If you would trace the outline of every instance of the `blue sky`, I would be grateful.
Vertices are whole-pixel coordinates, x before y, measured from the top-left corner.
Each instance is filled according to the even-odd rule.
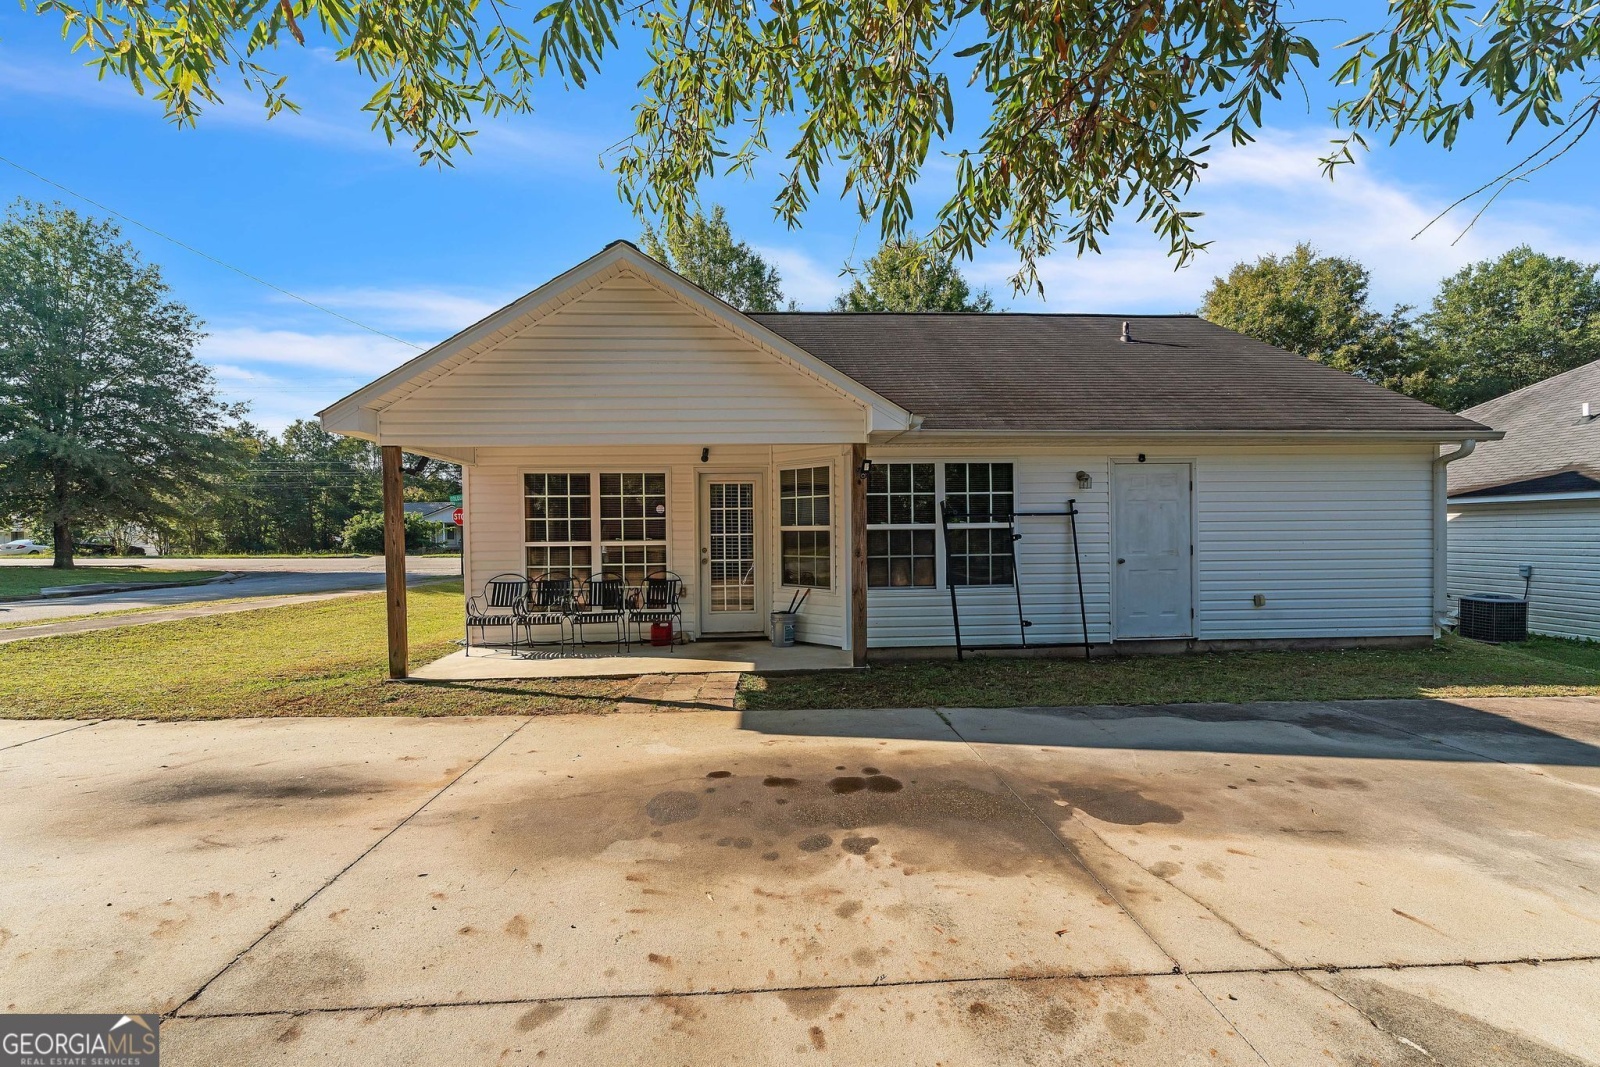
[[[388,145],[357,110],[371,90],[356,74],[315,53],[286,54],[278,61],[305,113],[269,120],[244,94],[203,116],[199,129],[177,129],[121,82],[101,82],[64,48],[57,24],[11,9],[0,24],[0,155],[238,267],[417,346],[431,344],[639,227],[597,160],[631,129],[632,76],[624,65],[581,93],[550,84],[535,115],[484,124],[474,152],[451,169],[418,166],[405,145]],[[963,269],[1013,310],[1142,312],[1192,311],[1211,278],[1241,259],[1287,249],[1300,239],[1367,263],[1379,303],[1426,304],[1441,276],[1524,241],[1542,250],[1600,262],[1600,215],[1591,196],[1600,142],[1586,144],[1504,197],[1464,236],[1462,215],[1411,238],[1443,206],[1497,173],[1511,159],[1498,121],[1473,129],[1453,153],[1420,144],[1372,151],[1329,183],[1315,163],[1330,135],[1323,87],[1311,81],[1312,100],[1289,99],[1270,109],[1260,143],[1240,151],[1222,148],[1188,206],[1206,212],[1198,227],[1214,247],[1190,267],[1174,273],[1163,242],[1131,222],[1118,228],[1100,255],[1057,254],[1042,267],[1046,298],[1016,297],[1006,284],[1015,264],[1002,246],[985,250]],[[253,420],[274,430],[311,413],[417,351],[302,305],[140,230],[125,226],[129,238],[164,269],[177,295],[203,316],[209,333],[201,351],[229,399],[249,402]],[[825,188],[800,231],[790,231],[771,217],[772,167],[754,182],[722,180],[704,194],[726,205],[736,232],[778,264],[788,294],[803,307],[822,308],[841,287],[840,266],[871,253],[877,233]],[[0,165],[0,195],[84,204],[10,167]],[[917,194],[919,214],[943,201],[946,166],[935,160]],[[1331,45],[1349,34],[1349,27],[1331,23],[1318,31]],[[1347,12],[1366,5],[1300,5]]]

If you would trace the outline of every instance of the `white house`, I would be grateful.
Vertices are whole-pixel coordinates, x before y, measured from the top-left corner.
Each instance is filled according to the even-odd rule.
[[[461,528],[454,523],[454,513],[457,505],[449,502],[406,502],[403,509],[406,514],[420,516],[424,521],[435,524],[436,528],[431,539],[433,544],[448,549],[459,548]]]
[[[467,582],[475,589],[500,572],[609,571],[633,580],[663,568],[686,578],[685,622],[693,637],[764,632],[769,613],[811,588],[798,638],[853,653],[954,644],[953,585],[965,644],[1219,647],[1429,642],[1444,612],[1444,444],[1498,437],[1483,423],[1444,412],[1190,316],[741,313],[620,241],[583,263],[324,410],[326,428],[382,443],[396,494],[400,448],[463,464]],[[940,504],[962,520],[945,537]],[[1076,551],[1065,511],[1076,510]]]
[[[1449,468],[1449,589],[1452,597],[1475,593],[1527,594],[1529,629],[1537,633],[1600,640],[1600,364],[1599,360],[1465,411],[1464,416],[1505,430],[1504,440],[1480,445],[1472,456]]]

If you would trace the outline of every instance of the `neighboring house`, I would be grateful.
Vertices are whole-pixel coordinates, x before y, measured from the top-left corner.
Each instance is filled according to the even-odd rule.
[[[1097,644],[1227,647],[1314,642],[1429,642],[1444,611],[1442,443],[1496,437],[1482,426],[1187,315],[741,313],[620,241],[320,413],[327,429],[463,464],[467,582],[474,590],[499,572],[612,571],[633,581],[664,567],[686,578],[685,624],[693,635],[760,634],[801,588],[813,590],[800,619],[800,640],[852,649],[952,645],[951,583],[958,583],[964,644],[1016,644],[1019,591],[1030,645],[1072,645],[1084,638],[1066,504],[1075,499],[1088,638]],[[947,547],[938,523],[941,500],[972,513],[1049,512],[1017,519],[1020,590],[1013,583],[1006,523],[963,525]]]
[[[454,515],[457,505],[447,502],[404,502],[403,509],[405,513],[419,515],[426,521],[440,525],[431,538],[434,545],[449,549],[460,548],[461,528],[454,523]]]
[[[1529,629],[1542,634],[1600,639],[1600,365],[1597,361],[1516,391],[1464,412],[1464,416],[1505,430],[1504,440],[1480,444],[1472,456],[1449,467],[1450,596],[1484,592],[1529,595]]]

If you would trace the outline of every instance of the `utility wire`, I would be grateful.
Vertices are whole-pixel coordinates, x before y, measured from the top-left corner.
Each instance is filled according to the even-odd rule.
[[[0,155],[0,161],[29,176],[167,241],[189,252],[303,304],[374,334],[421,351],[423,346],[402,339],[319,304],[224,261],[108,206],[92,199]]]

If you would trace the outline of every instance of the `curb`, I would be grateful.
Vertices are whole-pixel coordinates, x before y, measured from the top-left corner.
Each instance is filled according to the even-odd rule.
[[[48,587],[35,594],[0,596],[0,603],[10,603],[61,599],[126,592],[197,586],[233,582],[246,576],[246,572],[227,571],[210,578],[168,582],[94,583],[68,587]]]

